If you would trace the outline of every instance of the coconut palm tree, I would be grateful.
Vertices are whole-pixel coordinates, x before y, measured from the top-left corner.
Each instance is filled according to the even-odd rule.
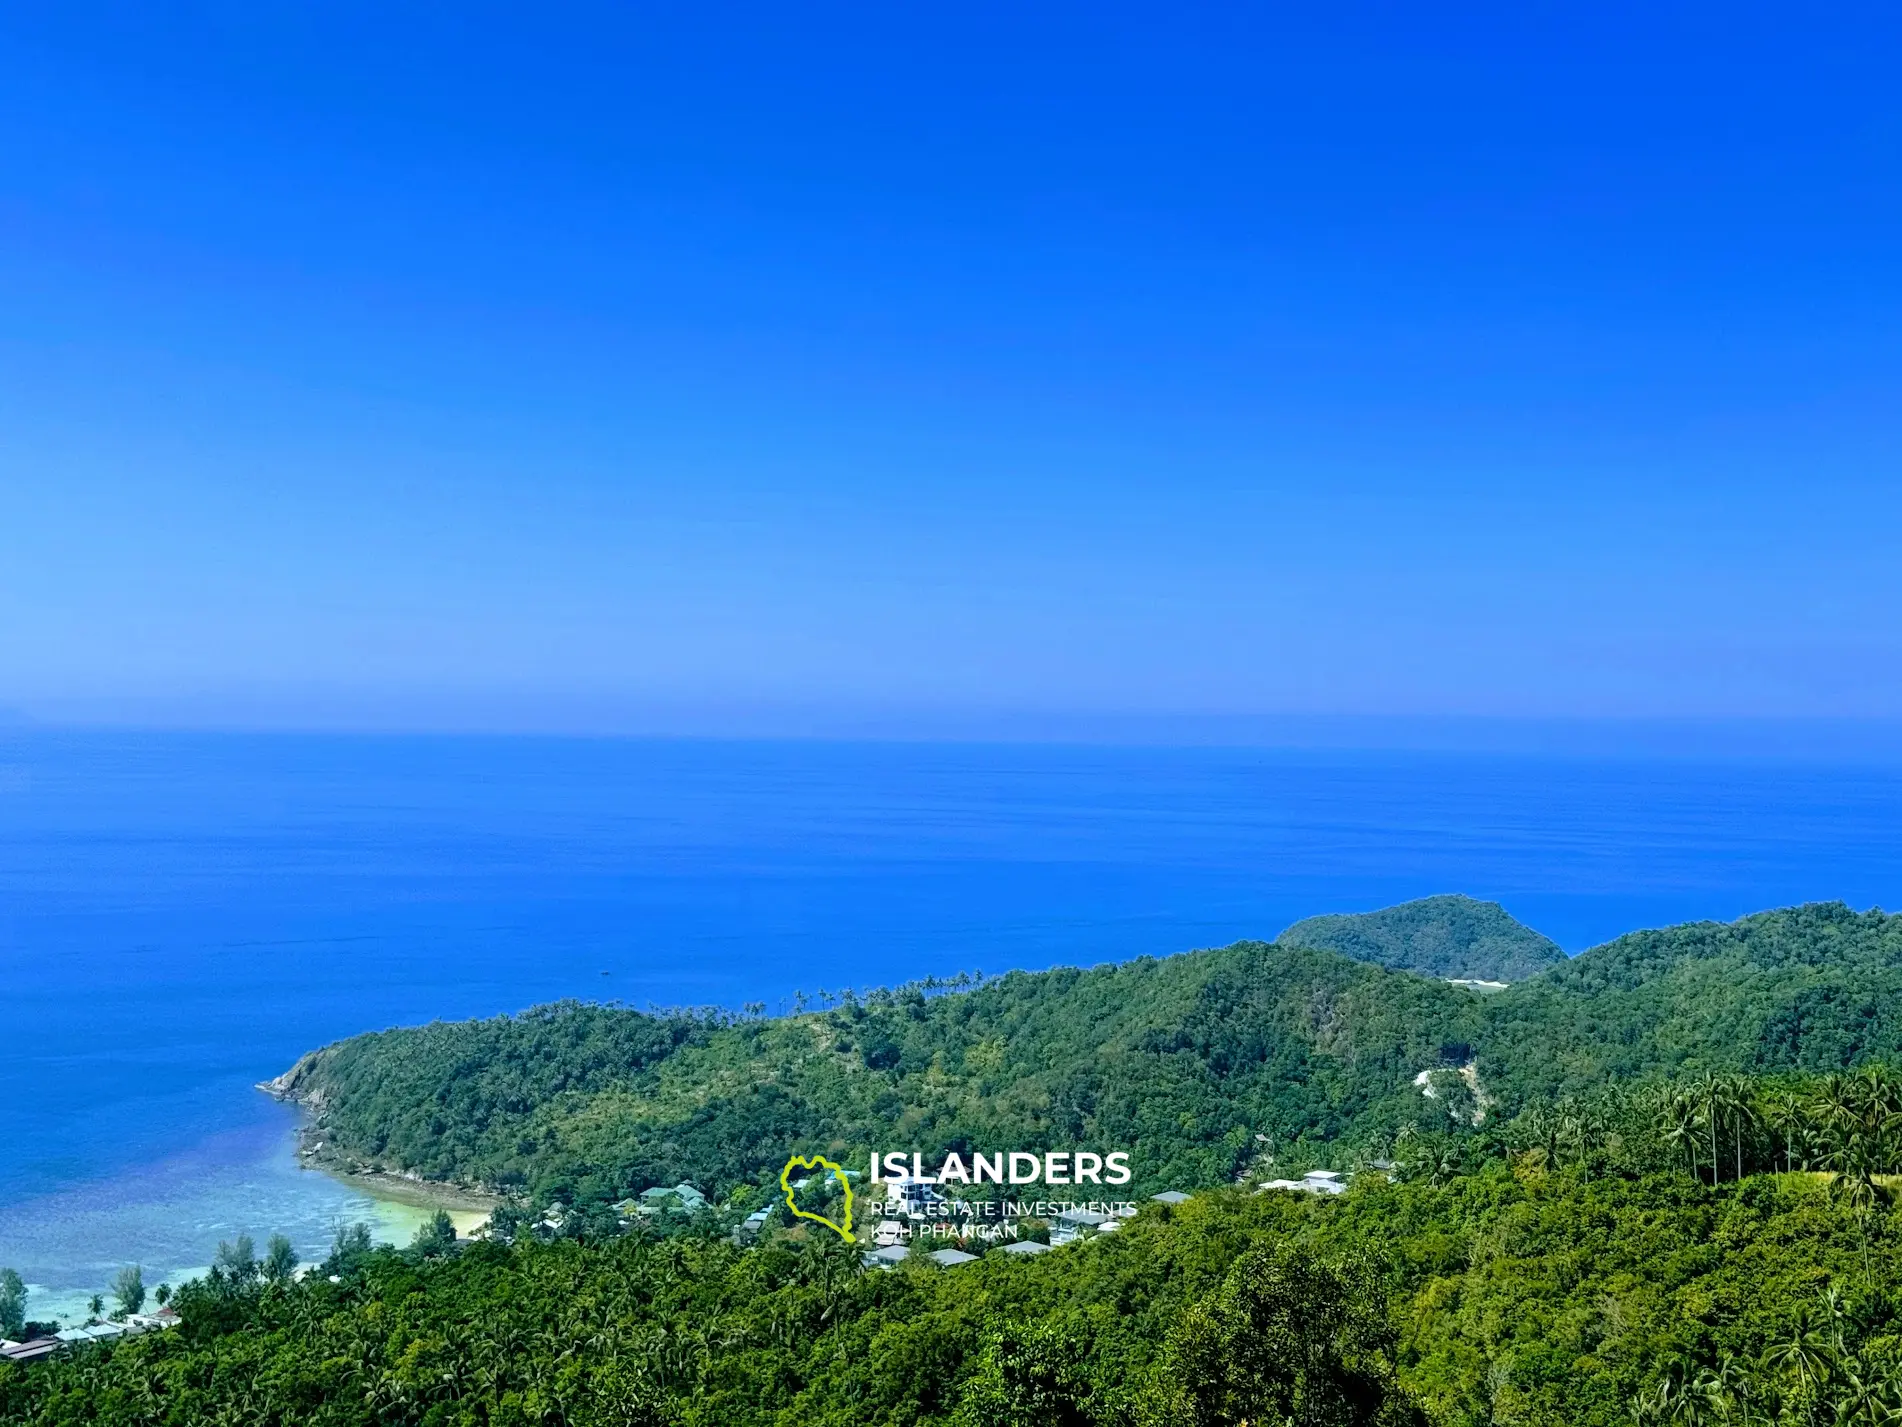
[[[1766,1122],[1785,1139],[1785,1172],[1792,1172],[1794,1168],[1794,1145],[1798,1135],[1807,1131],[1810,1118],[1808,1102],[1796,1089],[1787,1086],[1778,1089],[1769,1096],[1764,1108]]]
[[[1881,1380],[1863,1373],[1860,1363],[1843,1366],[1832,1389],[1832,1405],[1837,1423],[1849,1427],[1861,1427],[1863,1423],[1875,1427],[1891,1420],[1884,1399]]]
[[[1565,1128],[1562,1115],[1542,1106],[1534,1110],[1525,1127],[1530,1151],[1538,1155],[1543,1168],[1549,1173],[1557,1170],[1566,1140]]]
[[[1752,1128],[1761,1123],[1762,1117],[1756,1104],[1753,1083],[1747,1076],[1733,1076],[1724,1081],[1723,1107],[1732,1131],[1736,1180],[1741,1181],[1744,1176],[1743,1163],[1743,1146],[1746,1129]]]
[[[1830,1184],[1831,1196],[1849,1210],[1856,1220],[1860,1232],[1862,1265],[1865,1283],[1870,1282],[1870,1226],[1877,1211],[1886,1199],[1885,1190],[1875,1181],[1876,1163],[1862,1137],[1854,1137],[1833,1153],[1828,1162],[1834,1174]]]
[[[1837,1148],[1851,1132],[1859,1117],[1856,1092],[1848,1077],[1834,1072],[1819,1079],[1812,1093],[1812,1123],[1816,1125],[1827,1148]]]
[[[1692,1083],[1691,1092],[1700,1127],[1707,1131],[1711,1156],[1713,1188],[1717,1182],[1718,1168],[1718,1138],[1727,1097],[1726,1081],[1707,1069]]]
[[[1696,1121],[1694,1105],[1688,1093],[1676,1088],[1668,1088],[1661,1093],[1656,1106],[1656,1129],[1661,1139],[1668,1145],[1682,1148],[1686,1155],[1689,1171],[1694,1179],[1698,1177],[1696,1154]]]
[[[1888,1069],[1879,1065],[1867,1065],[1853,1078],[1861,1115],[1860,1129],[1865,1141],[1865,1153],[1869,1154],[1879,1169],[1886,1169],[1895,1162],[1895,1142],[1897,1129],[1902,1126],[1902,1088]]]
[[[1562,1104],[1555,1120],[1555,1145],[1570,1149],[1581,1166],[1585,1164],[1590,1145],[1590,1138],[1583,1112],[1575,1102],[1567,1102]]]
[[[1688,1364],[1680,1358],[1668,1363],[1662,1376],[1649,1391],[1638,1394],[1629,1404],[1633,1421],[1643,1427],[1656,1423],[1685,1421],[1687,1412],[1694,1414],[1698,1411],[1688,1373]]]
[[[1719,1421],[1729,1423],[1734,1420],[1746,1423],[1752,1418],[1750,1386],[1742,1368],[1734,1357],[1726,1354],[1715,1369],[1705,1369],[1692,1385],[1693,1390],[1703,1397]]]
[[[1766,1355],[1766,1366],[1787,1376],[1794,1383],[1797,1398],[1804,1404],[1807,1424],[1815,1425],[1822,1392],[1835,1372],[1835,1355],[1828,1339],[1805,1321],[1784,1341],[1772,1347]]]
[[[1606,1117],[1596,1104],[1573,1102],[1566,1110],[1561,1120],[1562,1134],[1574,1151],[1584,1179],[1589,1182],[1592,1156],[1603,1147],[1606,1136]]]

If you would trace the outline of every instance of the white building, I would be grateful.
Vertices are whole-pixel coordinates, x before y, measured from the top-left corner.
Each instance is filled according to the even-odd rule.
[[[1314,1170],[1306,1173],[1301,1180],[1278,1179],[1265,1182],[1260,1187],[1264,1190],[1276,1189],[1327,1195],[1339,1195],[1347,1189],[1341,1172],[1329,1170]]]

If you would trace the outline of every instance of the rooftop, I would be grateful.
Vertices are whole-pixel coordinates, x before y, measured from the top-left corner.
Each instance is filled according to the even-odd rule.
[[[58,1339],[51,1337],[40,1337],[22,1343],[0,1342],[0,1357],[12,1361],[28,1361],[45,1356],[59,1349],[62,1345]]]

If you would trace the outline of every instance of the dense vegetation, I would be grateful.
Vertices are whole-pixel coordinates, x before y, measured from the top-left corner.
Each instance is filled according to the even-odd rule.
[[[1271,1215],[1159,1211],[1118,1235],[1030,1262],[1003,1255],[947,1272],[923,1260],[894,1273],[864,1272],[854,1250],[831,1237],[741,1251],[720,1240],[621,1238],[370,1252],[346,1245],[320,1275],[295,1285],[220,1274],[180,1295],[186,1326],[28,1367],[0,1366],[0,1420],[43,1427],[232,1423],[337,1427],[352,1424],[801,1424],[953,1423],[980,1426],[1298,1422],[1316,1427],[1406,1427],[1421,1420],[1395,1381],[1394,1344],[1376,1274],[1356,1256],[1328,1256],[1287,1240]]]
[[[789,1238],[744,1251],[714,1238],[619,1237],[373,1251],[347,1244],[322,1274],[297,1285],[221,1275],[180,1294],[186,1327],[0,1372],[0,1419],[39,1427],[278,1424],[926,1424],[972,1427],[1433,1423],[1435,1427],[1608,1427],[1653,1422],[1881,1423],[1902,1401],[1902,1243],[1886,1193],[1866,1213],[1819,1175],[1780,1172],[1702,1184],[1683,1169],[1634,1175],[1602,1152],[1591,1168],[1532,1149],[1489,1155],[1468,1135],[1463,1169],[1417,1152],[1418,1177],[1399,1184],[1372,1175],[1341,1199],[1214,1190],[1173,1211],[1154,1205],[1126,1229],[1025,1261],[1000,1253],[952,1270],[914,1259],[895,1272],[866,1271],[838,1240]]]
[[[1314,916],[1293,924],[1277,938],[1279,944],[1337,952],[1361,961],[1442,978],[1515,982],[1566,961],[1559,944],[1514,919],[1501,906],[1457,894],[1424,898],[1370,913]]]
[[[653,1015],[612,1007],[561,1004],[518,1017],[379,1033],[342,1042],[306,1058],[282,1084],[313,1107],[330,1156],[572,1201],[600,1200],[687,1178],[716,1194],[768,1182],[791,1152],[822,1149],[858,1163],[873,1149],[1123,1148],[1132,1151],[1136,1192],[1227,1183],[1243,1175],[1349,1157],[1411,1125],[1509,1118],[1524,1107],[1605,1088],[1698,1074],[1846,1068],[1902,1053],[1902,918],[1826,904],[1625,936],[1491,997],[1310,948],[1256,943],[1088,970],[1014,973],[968,990],[913,985],[785,1018]],[[1425,1071],[1433,1100],[1414,1083]]]

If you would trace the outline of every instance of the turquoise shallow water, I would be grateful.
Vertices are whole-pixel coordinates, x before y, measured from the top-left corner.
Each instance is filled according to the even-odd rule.
[[[284,1232],[306,1263],[321,1259],[341,1224],[363,1221],[380,1241],[406,1243],[428,1215],[424,1209],[374,1199],[338,1181],[297,1165],[287,1110],[140,1165],[49,1194],[24,1196],[7,1206],[0,1259],[19,1267],[29,1286],[32,1313],[71,1322],[84,1317],[89,1296],[102,1291],[125,1262],[145,1264],[148,1288],[202,1274],[217,1243],[251,1232],[261,1253],[269,1233]]]
[[[507,1011],[565,995],[728,1005],[932,973],[1093,962],[1272,935],[1298,917],[1454,890],[1497,900],[1574,951],[1631,928],[1835,897],[1861,907],[1902,901],[1902,768],[1817,762],[933,745],[88,734],[0,732],[0,1259],[36,1284],[35,1313],[83,1300],[128,1261],[173,1280],[208,1261],[220,1237],[285,1231],[305,1255],[320,1255],[336,1221],[376,1213],[360,1194],[291,1162],[288,1113],[251,1089],[313,1046],[366,1028]],[[383,1232],[406,1237],[404,1212],[387,1210]]]

